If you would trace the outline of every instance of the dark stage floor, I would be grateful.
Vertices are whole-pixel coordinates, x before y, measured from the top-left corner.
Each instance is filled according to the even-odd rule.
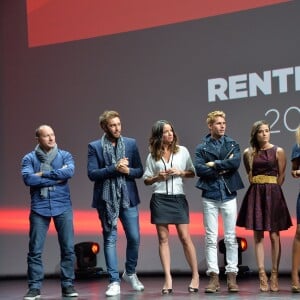
[[[41,300],[73,299],[82,300],[120,299],[125,300],[143,300],[164,299],[169,300],[176,299],[180,300],[193,299],[209,299],[211,300],[215,298],[232,300],[237,299],[300,299],[300,294],[294,294],[290,292],[290,277],[286,275],[281,275],[279,279],[280,287],[280,291],[277,293],[268,292],[264,293],[259,292],[258,280],[255,274],[248,275],[239,279],[238,282],[240,289],[240,293],[228,293],[226,288],[225,277],[221,281],[221,291],[214,294],[205,294],[204,289],[208,282],[208,278],[204,275],[200,276],[200,289],[198,294],[188,294],[187,287],[191,278],[187,276],[173,276],[173,295],[162,296],[160,293],[164,278],[160,275],[147,275],[139,276],[145,287],[145,292],[134,292],[127,283],[121,282],[121,295],[116,297],[105,297],[105,292],[107,284],[107,278],[104,277],[96,279],[84,279],[76,280],[75,286],[80,296],[76,298],[61,298],[60,283],[59,278],[48,278],[44,280],[42,291]],[[2,278],[0,281],[0,299],[11,300],[22,300],[27,288],[26,278],[18,279],[8,279]]]

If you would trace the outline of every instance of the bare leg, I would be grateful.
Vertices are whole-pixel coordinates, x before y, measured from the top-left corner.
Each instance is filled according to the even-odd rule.
[[[280,260],[281,254],[281,247],[280,236],[279,232],[270,232],[269,235],[270,235],[272,254],[272,272],[278,272]]]
[[[254,235],[255,251],[256,259],[259,272],[261,270],[265,270],[264,263],[264,244],[263,246],[264,238],[264,232],[262,231],[254,231]]]
[[[296,233],[294,239],[293,245],[292,260],[292,286],[298,287],[299,285],[299,278],[298,271],[299,273],[300,254],[300,224],[298,224],[297,227]]]
[[[169,232],[168,225],[157,224],[156,227],[158,235],[159,245],[159,254],[165,277],[165,281],[163,287],[163,289],[172,289],[172,279],[170,267],[171,263],[170,253],[169,242],[168,243]]]
[[[264,292],[268,291],[269,289],[268,283],[268,279],[265,272],[264,261],[264,247],[263,243],[264,239],[264,232],[262,231],[254,231],[254,236],[255,252],[258,269],[259,273],[260,285],[260,290]]]
[[[280,236],[279,232],[270,232],[269,235],[270,235],[272,254],[272,268],[270,280],[270,287],[271,291],[276,292],[280,291],[279,290],[278,277],[278,272],[280,259],[281,255],[281,249]]]
[[[189,225],[187,224],[177,224],[176,227],[180,240],[182,244],[186,259],[191,269],[192,273],[192,279],[190,285],[190,287],[194,288],[198,288],[199,286],[199,278],[198,267],[196,251],[189,232]]]
[[[292,286],[299,287],[299,278],[298,273],[300,261],[300,224],[298,224],[297,227],[293,243],[292,254],[292,272],[291,277],[292,275]]]

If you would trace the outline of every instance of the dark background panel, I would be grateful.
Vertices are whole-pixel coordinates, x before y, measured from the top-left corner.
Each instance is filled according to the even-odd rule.
[[[295,202],[299,187],[297,182],[291,178],[289,157],[295,134],[284,124],[285,120],[292,130],[299,124],[299,91],[295,91],[293,75],[288,78],[288,93],[279,93],[277,79],[272,79],[272,94],[224,101],[208,102],[208,79],[253,73],[262,75],[263,71],[299,66],[299,53],[300,37],[296,33],[300,25],[298,13],[300,4],[296,1],[268,7],[127,33],[40,47],[28,48],[26,11],[24,2],[3,0],[0,5],[0,52],[0,128],[1,139],[0,208],[21,209],[27,210],[29,206],[29,194],[21,179],[20,172],[20,162],[24,154],[32,150],[35,146],[34,131],[39,124],[47,123],[55,128],[58,146],[73,153],[76,163],[76,173],[71,182],[74,210],[91,210],[92,186],[86,175],[87,142],[100,137],[102,133],[98,126],[98,118],[104,109],[114,109],[121,113],[123,125],[123,134],[137,139],[143,162],[146,158],[151,125],[158,119],[168,119],[173,123],[183,145],[187,146],[193,157],[195,148],[207,131],[206,116],[209,111],[222,109],[227,113],[228,134],[239,141],[242,149],[248,146],[249,134],[253,121],[265,119],[272,123],[279,117],[273,128],[280,131],[272,135],[272,142],[283,147],[286,151],[288,161],[286,181],[283,187],[291,214],[295,217]],[[0,243],[7,245],[0,261],[0,275],[26,274],[27,237],[2,233],[0,237]],[[155,236],[142,236],[141,255],[138,268],[145,271],[161,271]],[[45,254],[47,258],[45,270],[49,273],[55,272],[59,254],[55,235],[48,237]],[[200,192],[194,188],[197,179],[187,181],[186,190],[192,211],[202,213]],[[293,227],[282,235],[285,251],[280,265],[283,270],[289,270]],[[178,240],[175,236],[171,238],[175,269],[186,270],[187,266]],[[151,189],[138,180],[142,202],[140,206],[141,211],[148,211]],[[194,236],[199,258],[200,269],[204,269],[204,237],[200,234]],[[244,260],[251,268],[256,269],[251,233],[247,233],[250,248],[244,255]],[[76,241],[89,240],[101,241],[99,225],[99,235],[76,236]],[[241,171],[246,187],[248,182],[242,165]],[[99,254],[99,265],[104,266],[103,253]],[[239,201],[243,196],[245,189],[239,192]],[[125,240],[121,237],[120,244],[124,247]],[[15,257],[13,265],[8,257]],[[266,247],[269,252],[269,243],[266,238]],[[265,263],[270,266],[269,256]],[[267,114],[270,109],[277,112]],[[124,268],[120,259],[120,269]]]

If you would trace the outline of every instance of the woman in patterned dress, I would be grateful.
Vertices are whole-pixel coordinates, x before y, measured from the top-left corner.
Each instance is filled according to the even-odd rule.
[[[285,153],[282,148],[270,143],[270,129],[269,124],[265,121],[258,121],[253,124],[250,139],[250,147],[244,151],[243,159],[245,168],[248,175],[250,185],[244,197],[237,220],[237,226],[243,227],[254,231],[254,240],[255,252],[259,275],[260,283],[260,289],[262,292],[271,291],[276,292],[279,290],[278,283],[278,272],[281,253],[280,231],[288,229],[292,224],[290,216],[281,187],[285,179],[286,159]],[[271,249],[272,267],[269,286],[268,278],[265,271],[264,258],[264,232],[269,231],[269,237],[271,241]]]

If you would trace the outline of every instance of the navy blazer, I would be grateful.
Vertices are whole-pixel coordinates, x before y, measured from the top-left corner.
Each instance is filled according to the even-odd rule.
[[[97,208],[102,208],[105,204],[102,198],[103,184],[104,180],[108,178],[113,178],[124,174],[117,171],[115,165],[105,165],[103,154],[103,149],[101,143],[101,139],[89,143],[88,148],[88,161],[87,166],[88,176],[90,180],[94,182],[93,199],[92,203],[92,207]],[[135,180],[137,178],[141,178],[143,174],[143,166],[141,162],[140,156],[136,142],[136,140],[131,138],[123,137],[125,148],[125,157],[128,158],[130,171],[128,175],[125,175],[127,188],[129,194],[130,206],[135,206],[139,204],[140,200],[137,187]]]

